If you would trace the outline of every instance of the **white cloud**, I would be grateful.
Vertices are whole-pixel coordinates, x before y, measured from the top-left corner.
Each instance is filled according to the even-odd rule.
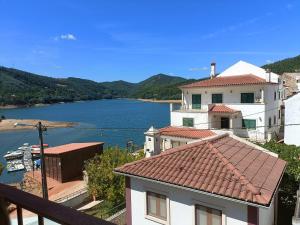
[[[274,61],[272,60],[268,59],[267,58],[266,63],[271,64],[269,63],[274,63]]]
[[[75,37],[75,35],[68,33],[70,34],[63,34],[59,36],[57,36],[53,39],[56,41],[61,40],[69,40],[74,41],[78,39]]]
[[[192,72],[197,71],[204,71],[208,70],[208,67],[203,67],[197,68],[199,67],[195,67],[193,68],[189,68],[189,71],[194,71]]]

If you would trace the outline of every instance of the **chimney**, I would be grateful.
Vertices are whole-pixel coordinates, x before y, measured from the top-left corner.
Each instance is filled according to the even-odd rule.
[[[267,80],[267,82],[271,82],[271,70],[269,69],[266,70],[267,76],[266,82]]]
[[[210,75],[211,79],[215,77],[216,75],[216,64],[217,63],[213,62],[211,64],[211,70]]]

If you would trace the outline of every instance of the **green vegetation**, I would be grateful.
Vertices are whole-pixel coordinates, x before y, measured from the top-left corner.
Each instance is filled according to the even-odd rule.
[[[300,148],[293,145],[279,144],[274,141],[271,141],[261,146],[267,149],[278,154],[281,159],[285,160],[288,164],[280,186],[279,189],[279,207],[278,211],[280,212],[278,220],[279,224],[286,225],[291,224],[293,213],[294,215],[294,210],[296,202],[296,193],[299,187],[300,175],[300,162],[299,158],[300,154]]]
[[[139,159],[143,157],[143,155],[135,155],[127,151],[116,148],[108,148],[110,149],[104,150],[103,154],[95,156],[94,158],[86,162],[85,169],[88,176],[88,188],[89,192],[93,197],[94,199],[99,198],[97,199],[105,200],[109,202],[114,206],[122,203],[125,201],[125,177],[117,175],[113,172],[114,168],[118,167],[126,163],[134,161]]]
[[[282,74],[285,72],[300,72],[300,55],[292,58],[289,58],[282,60],[279,61],[271,64],[264,65],[263,68],[265,69],[269,69],[273,72],[278,74]]]
[[[4,168],[2,164],[0,162],[0,177],[2,173]]]
[[[0,67],[0,105],[32,105],[40,103],[47,104],[62,102],[71,102],[81,100],[112,99],[117,98],[133,98],[180,99],[181,95],[178,86],[187,83],[195,81],[193,80],[187,80],[183,78],[170,76],[162,74],[155,75],[144,81],[137,83],[131,83],[123,81],[105,82],[100,83],[89,80],[71,77],[63,79],[53,78],[34,74],[10,68]]]

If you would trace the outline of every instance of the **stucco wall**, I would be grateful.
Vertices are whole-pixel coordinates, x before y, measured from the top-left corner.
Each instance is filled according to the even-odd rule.
[[[285,101],[285,123],[286,125],[291,124],[300,124],[300,93],[298,93],[298,94]],[[293,144],[299,146],[300,146],[300,126],[298,125],[292,126],[294,125],[289,125],[291,126],[285,126],[284,138],[284,142],[287,144]]]
[[[216,115],[212,115],[208,113],[209,104],[212,104],[212,93],[223,93],[223,103],[229,107],[240,111],[241,112],[232,116],[232,128],[234,128],[234,134],[243,137],[248,137],[254,140],[264,140],[268,137],[267,130],[271,133],[278,132],[279,130],[279,126],[275,126],[280,124],[279,113],[279,109],[280,103],[278,91],[279,89],[279,85],[249,85],[247,86],[234,86],[226,87],[204,88],[198,88],[184,89],[183,92],[184,95],[183,100],[184,105],[182,110],[175,110],[171,111],[171,126],[182,126],[182,118],[194,118],[194,127],[200,129],[207,129],[216,128],[220,127],[216,125],[215,120]],[[256,119],[257,130],[248,130],[242,129],[242,118],[247,119]],[[261,102],[247,104],[241,102],[241,93],[249,93],[254,92],[255,99]],[[192,110],[192,94],[201,94],[201,110]],[[272,120],[272,128],[268,130],[268,122],[269,116]],[[274,92],[276,92],[276,100],[274,100]],[[276,118],[276,122],[274,125],[274,115]]]
[[[194,208],[196,204],[202,205],[222,210],[223,214],[223,224],[230,225],[248,225],[247,220],[247,205],[210,196],[168,186],[162,184],[158,184],[134,178],[131,178],[131,195],[132,217],[132,225],[158,225],[159,223],[146,218],[146,202],[145,195],[146,191],[150,191],[166,195],[169,200],[169,219],[170,223],[165,224],[180,225],[195,225],[195,213]],[[272,219],[268,209],[259,212],[265,214],[260,216],[266,221],[271,221]],[[261,225],[268,225],[262,221]]]

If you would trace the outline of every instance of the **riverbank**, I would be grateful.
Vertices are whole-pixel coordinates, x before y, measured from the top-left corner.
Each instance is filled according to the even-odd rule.
[[[21,108],[36,107],[41,107],[51,105],[49,104],[37,103],[39,104],[29,105],[0,105],[0,109],[12,109]]]
[[[149,99],[137,99],[137,100],[145,102],[161,103],[181,103],[181,100],[163,100]]]
[[[72,127],[76,125],[76,123],[70,122],[63,122],[51,121],[32,119],[5,119],[0,122],[0,132],[3,131],[25,130],[31,129],[35,129],[34,125],[36,125],[39,121],[42,122],[43,125],[49,128],[63,128]],[[15,125],[18,124],[26,124],[28,125],[17,126]]]

